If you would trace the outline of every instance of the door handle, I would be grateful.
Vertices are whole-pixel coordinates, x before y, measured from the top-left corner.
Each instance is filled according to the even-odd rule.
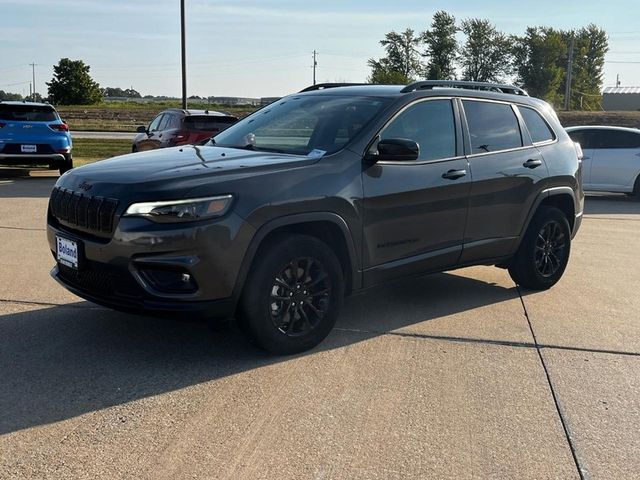
[[[459,170],[452,169],[442,174],[442,178],[453,180],[455,180],[462,177],[466,175],[467,173],[465,169]]]
[[[523,166],[527,168],[531,168],[532,169],[542,165],[542,161],[539,159],[529,159],[523,163]]]

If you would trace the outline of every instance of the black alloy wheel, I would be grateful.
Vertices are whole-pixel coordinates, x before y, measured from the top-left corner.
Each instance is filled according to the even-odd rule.
[[[240,301],[237,318],[240,328],[254,344],[274,354],[287,354],[298,353],[312,348],[317,345],[329,334],[337,319],[344,294],[344,282],[342,266],[333,250],[318,238],[301,234],[281,234],[271,238],[259,248],[246,281]]]
[[[562,276],[569,261],[571,242],[571,233],[568,219],[562,211],[555,207],[546,205],[540,207],[532,219],[524,235],[520,245],[508,268],[509,274],[515,283],[523,287],[535,290],[544,290],[553,286]]]
[[[318,326],[321,322],[328,309],[331,290],[331,281],[323,265],[313,258],[307,257],[294,259],[285,266],[275,278],[271,291],[269,308],[272,321],[274,325],[279,331],[288,336],[293,337],[304,335]]]
[[[534,256],[535,260],[535,266],[539,274],[546,278],[552,277],[562,266],[565,256],[565,251],[567,244],[567,240],[561,225],[556,220],[551,220],[543,226],[537,236]]]

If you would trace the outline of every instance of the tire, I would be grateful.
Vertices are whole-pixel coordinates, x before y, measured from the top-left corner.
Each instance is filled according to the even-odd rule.
[[[280,235],[261,247],[257,254],[245,284],[240,302],[238,320],[239,326],[252,343],[269,352],[279,355],[293,354],[308,350],[319,344],[331,331],[338,317],[344,294],[344,282],[342,269],[338,260],[331,248],[317,238],[305,235]]]
[[[137,153],[138,151],[138,149],[136,145],[133,145],[131,151],[131,153]]]
[[[635,200],[640,201],[640,174],[636,179],[634,184],[634,188],[632,193],[631,195]]]
[[[59,174],[62,175],[73,168],[73,161],[71,156],[69,156],[65,155],[65,162],[59,166]]]
[[[569,260],[571,243],[571,233],[567,218],[559,209],[549,206],[541,206],[533,217],[516,254],[508,269],[511,278],[520,286],[534,290],[546,290],[556,284],[562,276]]]

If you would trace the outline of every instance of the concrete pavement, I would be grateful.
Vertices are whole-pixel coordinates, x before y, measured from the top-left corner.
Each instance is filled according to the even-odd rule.
[[[214,329],[208,324],[151,319],[108,311],[72,296],[47,276],[53,262],[44,237],[44,211],[55,177],[47,173],[35,178],[16,173],[0,178],[0,369],[0,478],[384,478],[633,478],[640,469],[640,327],[637,289],[640,204],[623,198],[589,197],[582,229],[574,243],[571,262],[563,280],[549,292],[521,292],[502,269],[478,267],[393,283],[349,298],[334,333],[316,350],[294,357],[272,358],[248,346],[233,324]]]

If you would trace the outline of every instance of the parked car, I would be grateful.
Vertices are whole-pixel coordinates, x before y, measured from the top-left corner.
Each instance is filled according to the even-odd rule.
[[[47,236],[56,264],[51,275],[69,290],[90,301],[120,310],[185,317],[235,317],[251,340],[273,353],[286,354],[310,349],[324,339],[336,321],[345,294],[402,277],[482,264],[504,267],[521,287],[547,290],[561,278],[568,261],[572,239],[581,224],[584,198],[577,147],[561,126],[551,106],[513,87],[489,84],[424,81],[404,86],[315,86],[282,99],[238,122],[203,146],[196,145],[123,156],[75,169],[57,181],[49,201]]]
[[[215,111],[201,110],[168,109],[157,115],[148,127],[140,126],[136,129],[138,133],[135,137],[132,146],[132,152],[142,151],[160,148],[199,143],[221,132],[238,121],[238,118],[232,115]]]
[[[0,165],[23,166],[46,166],[53,169],[59,169],[61,174],[72,168],[72,142],[68,127],[61,119],[54,107],[48,104],[31,102],[21,102],[2,101],[0,105]]]
[[[581,145],[584,154],[583,161],[583,185],[585,190],[590,191],[621,192],[633,195],[640,200],[640,129],[620,127],[598,126],[579,126],[566,128],[570,137]]]

